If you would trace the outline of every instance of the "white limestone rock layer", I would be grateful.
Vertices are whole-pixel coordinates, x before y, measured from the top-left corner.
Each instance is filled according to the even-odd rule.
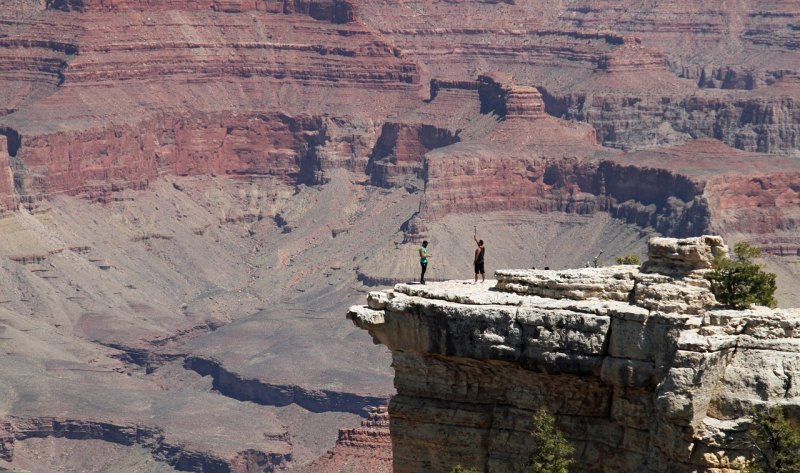
[[[395,472],[448,472],[456,463],[488,472],[523,472],[532,447],[531,414],[543,404],[556,415],[557,424],[576,447],[581,472],[730,473],[741,471],[744,459],[751,455],[745,442],[749,411],[753,405],[778,404],[800,409],[800,310],[773,310],[762,308],[738,311],[719,309],[702,276],[715,252],[726,248],[718,237],[703,237],[692,240],[654,240],[646,268],[664,271],[644,273],[632,266],[561,271],[497,271],[497,280],[478,285],[464,280],[425,285],[397,285],[393,290],[370,293],[368,307],[353,307],[347,317],[393,351],[397,395],[389,405]]]

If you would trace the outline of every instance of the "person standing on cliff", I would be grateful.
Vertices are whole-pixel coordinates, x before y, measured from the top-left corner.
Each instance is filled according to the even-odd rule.
[[[422,242],[422,246],[419,248],[419,252],[421,268],[420,284],[425,284],[425,275],[427,267],[428,262],[428,258],[432,256],[429,252],[427,246],[428,248],[428,241],[426,240]]]
[[[482,277],[482,282],[485,282],[485,274],[484,261],[485,249],[483,240],[477,240],[477,227],[475,227],[474,238],[475,241],[478,246],[475,251],[474,258],[474,266],[475,278],[474,283],[478,283],[478,274],[480,273]]]

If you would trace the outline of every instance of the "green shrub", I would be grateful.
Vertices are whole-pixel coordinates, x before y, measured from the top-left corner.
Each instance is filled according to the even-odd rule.
[[[641,260],[640,256],[632,254],[628,254],[630,255],[620,256],[616,257],[616,263],[620,265],[637,265],[637,266],[641,265]]]
[[[752,246],[745,242],[739,242],[734,247],[735,260],[719,255],[715,258],[713,271],[706,276],[711,281],[711,289],[719,302],[733,308],[746,308],[755,303],[770,307],[775,307],[777,303],[774,297],[776,286],[776,278],[775,274],[764,272],[758,264],[751,260],[761,255],[760,249]]]
[[[530,473],[568,473],[569,466],[573,463],[574,449],[555,425],[555,420],[545,407],[540,407],[533,417],[533,435],[535,442],[535,447],[530,459]]]
[[[449,472],[450,473],[479,473],[478,469],[473,468],[469,468],[469,469],[463,467],[459,464],[452,468]]]
[[[795,473],[800,472],[800,434],[792,426],[786,418],[783,411],[779,406],[768,409],[764,408],[753,412],[753,420],[749,431],[755,456],[745,469],[745,473]]]

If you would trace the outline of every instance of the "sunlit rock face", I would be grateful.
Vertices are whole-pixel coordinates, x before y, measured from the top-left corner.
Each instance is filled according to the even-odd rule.
[[[532,448],[531,415],[541,405],[555,413],[558,426],[575,446],[579,470],[589,472],[647,471],[652,472],[735,472],[743,467],[742,459],[751,457],[745,440],[751,406],[781,404],[792,410],[800,406],[800,390],[791,380],[797,375],[800,311],[758,307],[737,311],[720,308],[703,277],[715,255],[728,250],[721,238],[707,236],[681,240],[660,238],[650,240],[648,261],[642,267],[622,266],[556,271],[528,270],[498,270],[494,282],[451,281],[424,285],[397,285],[393,290],[370,293],[367,306],[352,307],[347,317],[393,351],[396,393],[389,407],[395,472],[447,471],[457,463],[492,472],[523,471]]]

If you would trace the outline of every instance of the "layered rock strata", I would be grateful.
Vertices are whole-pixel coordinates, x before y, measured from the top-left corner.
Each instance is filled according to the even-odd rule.
[[[397,285],[393,290],[370,293],[367,306],[352,307],[347,317],[392,350],[397,393],[389,405],[395,472],[445,472],[458,463],[491,472],[523,471],[534,445],[530,434],[532,413],[542,405],[555,414],[557,425],[575,446],[579,470],[589,472],[737,472],[750,456],[746,433],[751,407],[779,404],[793,410],[800,407],[800,392],[791,380],[796,377],[799,311],[758,308],[736,311],[719,308],[703,277],[714,255],[728,250],[719,237],[704,237],[682,240],[654,239],[649,246],[650,260],[641,268],[630,266],[561,271],[499,270],[495,286],[457,281],[420,285]]]
[[[57,194],[79,195],[106,201],[112,191],[143,188],[159,174],[191,174],[280,175],[292,184],[323,182],[323,171],[339,167],[364,172],[368,150],[386,115],[415,101],[420,84],[417,64],[401,57],[400,51],[355,19],[353,5],[346,2],[238,2],[107,2],[71,1],[47,2],[47,10],[32,4],[0,13],[4,29],[0,44],[0,100],[7,109],[0,114],[0,135],[7,136],[5,150],[13,159],[18,199],[32,207],[39,200]]]
[[[371,408],[368,418],[361,422],[361,426],[353,429],[341,429],[335,447],[309,465],[299,470],[300,473],[332,473],[339,472],[362,473],[392,473],[392,445],[389,428],[389,415],[386,407]]]
[[[319,20],[325,20],[337,23],[347,23],[354,20],[355,3],[342,0],[328,0],[314,1],[294,0],[211,0],[199,1],[171,0],[154,4],[145,0],[125,0],[112,2],[101,0],[54,0],[47,2],[47,8],[56,10],[88,12],[95,11],[158,11],[173,10],[196,11],[216,11],[228,13],[238,13],[252,11],[274,13],[299,13],[308,15]]]
[[[735,236],[759,245],[770,254],[795,255],[800,243],[795,234],[800,217],[796,204],[800,196],[791,181],[800,178],[800,168],[796,159],[737,150],[713,139],[692,140],[680,145],[623,153],[598,146],[595,130],[584,124],[559,120],[545,113],[546,101],[537,89],[521,86],[509,74],[487,73],[473,81],[432,80],[430,101],[404,118],[403,126],[395,124],[392,130],[406,130],[401,139],[383,139],[401,134],[383,134],[377,154],[391,158],[371,161],[372,167],[393,172],[373,174],[373,182],[386,186],[399,186],[421,177],[426,191],[418,215],[405,227],[407,242],[428,238],[428,225],[450,214],[518,210],[540,213],[563,212],[582,215],[605,212],[620,220],[670,236],[683,237],[712,232]],[[457,115],[448,121],[433,118],[456,97],[473,111],[470,120]],[[423,138],[422,129],[458,139],[453,144]]]
[[[651,96],[639,97],[629,93],[607,94],[588,92],[559,93],[548,87],[544,92],[547,111],[552,115],[591,123],[597,131],[600,142],[607,146],[625,149],[640,149],[667,144],[684,142],[690,139],[708,137],[717,139],[735,148],[761,153],[792,154],[797,152],[800,134],[800,110],[793,96],[756,97],[734,92],[684,96]]]
[[[624,149],[637,149],[669,143],[678,144],[689,138],[716,137],[730,146],[751,151],[787,154],[798,153],[799,122],[795,98],[800,85],[797,52],[799,43],[797,7],[793,2],[749,1],[733,7],[720,0],[697,5],[657,2],[647,5],[630,3],[577,1],[566,4],[555,2],[520,3],[421,1],[391,3],[368,0],[361,2],[362,17],[407,54],[429,68],[434,77],[453,82],[497,69],[512,74],[521,85],[545,87],[548,113],[588,122],[594,126],[602,143]]]
[[[163,118],[140,123],[136,125],[109,125],[99,130],[61,133],[23,138],[23,149],[16,158],[20,165],[16,174],[19,200],[31,206],[42,200],[61,194],[78,196],[101,202],[110,202],[114,193],[126,189],[143,190],[162,173],[182,176],[195,175],[276,176],[289,183],[315,182],[319,165],[317,154],[327,139],[325,124],[319,117],[250,113],[201,114],[177,118]]]

